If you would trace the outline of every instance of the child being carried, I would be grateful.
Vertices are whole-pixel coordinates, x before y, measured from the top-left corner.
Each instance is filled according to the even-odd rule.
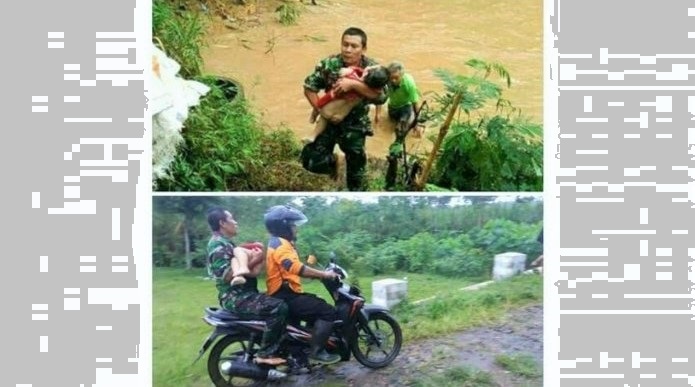
[[[362,96],[356,92],[350,92],[342,94],[337,93],[334,87],[317,100],[318,110],[314,109],[310,118],[310,123],[317,123],[311,136],[303,139],[304,144],[312,143],[326,128],[329,122],[332,124],[336,124],[342,121],[350,112],[355,107],[363,100]],[[369,66],[364,69],[357,67],[350,67],[342,68],[339,73],[340,78],[345,77],[363,82],[369,87],[375,90],[380,90],[387,84],[389,77],[388,70],[383,66]]]

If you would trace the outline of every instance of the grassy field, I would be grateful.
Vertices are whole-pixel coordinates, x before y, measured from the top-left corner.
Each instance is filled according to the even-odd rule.
[[[538,276],[521,276],[512,280],[496,283],[475,292],[463,292],[461,288],[485,280],[477,279],[451,278],[409,273],[395,273],[389,276],[368,277],[364,276],[356,278],[366,297],[367,302],[371,302],[371,282],[379,279],[407,277],[409,300],[392,310],[402,325],[406,342],[489,323],[501,317],[507,309],[531,303],[538,303],[542,298],[542,278]],[[206,357],[192,365],[199,348],[212,329],[201,320],[204,307],[217,305],[214,282],[203,278],[205,273],[201,270],[189,272],[175,269],[155,269],[153,281],[153,370],[155,386],[210,386],[205,366]],[[331,300],[319,281],[305,280],[305,291],[314,293],[325,299]],[[414,302],[431,297],[435,298],[418,304]]]

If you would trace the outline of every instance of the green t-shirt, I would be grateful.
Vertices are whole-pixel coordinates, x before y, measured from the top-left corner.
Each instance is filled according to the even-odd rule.
[[[390,84],[388,98],[388,106],[392,108],[399,108],[409,104],[418,102],[419,96],[415,82],[412,76],[406,73],[402,77],[400,85],[396,88],[391,85]]]

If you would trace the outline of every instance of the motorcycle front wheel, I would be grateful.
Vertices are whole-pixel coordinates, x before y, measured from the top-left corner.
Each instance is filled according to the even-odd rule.
[[[358,323],[357,328],[357,333],[351,346],[353,355],[363,365],[370,368],[381,368],[390,364],[398,355],[400,351],[402,343],[402,333],[399,323],[390,315],[383,312],[375,312],[370,315],[366,325],[362,323]]]
[[[252,345],[247,337],[239,335],[227,335],[218,341],[211,350],[207,364],[209,377],[216,387],[243,386],[261,386],[262,382],[247,378],[243,378],[226,373],[225,369],[230,367],[231,362],[246,360],[245,357],[250,351],[249,345]]]

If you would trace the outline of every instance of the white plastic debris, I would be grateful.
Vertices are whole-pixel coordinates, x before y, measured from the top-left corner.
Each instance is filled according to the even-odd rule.
[[[185,121],[188,117],[189,108],[199,104],[200,98],[210,91],[209,87],[197,81],[185,80],[178,75],[181,66],[153,44],[152,49],[152,77],[150,97],[148,107],[152,114],[152,158],[153,168],[152,172],[153,182],[162,177],[166,176],[169,167],[175,158],[179,146],[183,140],[181,132]]]

